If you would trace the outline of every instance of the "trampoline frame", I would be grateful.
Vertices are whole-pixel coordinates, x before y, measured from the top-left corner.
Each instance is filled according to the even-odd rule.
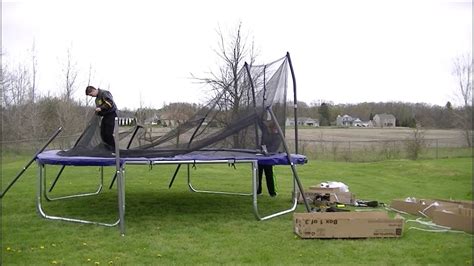
[[[263,216],[259,212],[257,192],[258,180],[258,160],[240,160],[200,160],[178,161],[131,161],[122,163],[117,173],[117,193],[118,217],[116,221],[112,223],[101,222],[62,216],[55,216],[47,214],[43,207],[42,200],[43,196],[47,201],[59,200],[98,195],[102,191],[103,177],[103,166],[100,167],[100,183],[97,191],[93,192],[52,198],[47,195],[46,184],[46,168],[47,164],[38,161],[38,180],[37,203],[37,210],[40,216],[46,219],[80,223],[87,224],[93,224],[111,227],[118,225],[122,236],[125,232],[125,165],[142,165],[179,164],[183,164],[187,165],[187,182],[190,192],[246,196],[252,196],[253,211],[256,219],[260,221],[269,219],[294,211],[297,206],[297,200],[295,191],[296,187],[293,185],[292,202],[290,208]],[[200,164],[251,164],[252,193],[240,193],[224,191],[198,190],[192,186],[190,170],[190,166]],[[84,167],[92,167],[83,164]]]

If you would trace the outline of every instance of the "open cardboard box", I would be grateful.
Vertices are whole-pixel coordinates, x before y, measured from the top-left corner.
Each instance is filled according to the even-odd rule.
[[[409,201],[402,199],[396,199],[391,201],[391,208],[399,211],[408,213],[413,215],[432,218],[434,210],[441,210],[449,208],[455,208],[459,206],[459,203],[442,200],[424,199],[417,199]]]
[[[323,188],[311,186],[310,188],[305,190],[304,194],[307,200],[311,203],[312,203],[317,194],[329,194],[330,198],[329,202],[332,203],[338,202],[339,203],[350,204],[354,204],[355,199],[355,195],[351,192],[342,192],[337,188]],[[298,203],[303,203],[303,199],[300,192],[299,194],[298,192]]]
[[[456,200],[444,200],[446,199],[426,200],[422,199],[413,201],[407,201],[403,199],[392,200],[391,207],[396,210],[419,216],[425,216],[431,218],[434,224],[448,227],[452,229],[465,231],[466,232],[473,233],[474,215],[473,216],[474,208],[474,201]]]
[[[293,218],[294,232],[302,238],[386,238],[401,237],[404,223],[403,218],[390,218],[386,212],[375,211],[373,212],[333,212],[311,213],[294,213]]]
[[[437,210],[433,212],[433,218],[432,220],[435,224],[445,226],[455,230],[461,230],[470,233],[474,233],[474,212],[472,208],[465,208],[461,205],[460,207],[449,209]]]

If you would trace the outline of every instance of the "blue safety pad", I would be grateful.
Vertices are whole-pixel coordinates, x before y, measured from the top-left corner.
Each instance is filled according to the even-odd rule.
[[[147,158],[143,157],[138,157],[120,158],[120,163],[123,164],[127,162],[137,162],[150,163],[164,161],[176,162],[176,163],[188,161],[202,161],[225,160],[231,162],[235,162],[249,160],[257,160],[260,165],[288,165],[289,161],[286,153],[281,153],[269,155],[257,154],[253,154],[246,152],[244,152],[196,151],[190,153],[168,157]],[[59,150],[47,150],[49,151],[44,151],[37,155],[36,159],[40,164],[59,165],[86,166],[111,166],[116,164],[116,160],[115,157],[99,157],[77,156],[66,156],[58,155]],[[308,162],[306,156],[298,154],[291,154],[291,159],[294,164],[304,164]]]

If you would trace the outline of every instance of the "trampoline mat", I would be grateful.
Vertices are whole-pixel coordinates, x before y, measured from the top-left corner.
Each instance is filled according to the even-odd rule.
[[[238,151],[194,151],[189,153],[168,157],[155,157],[151,158],[145,157],[123,157],[119,158],[121,164],[129,162],[143,163],[164,162],[174,162],[178,163],[183,162],[189,163],[193,161],[207,161],[226,160],[230,162],[234,161],[237,162],[242,161],[257,160],[260,165],[288,165],[289,161],[286,153],[280,153],[268,155],[251,153]],[[48,150],[38,154],[36,158],[38,162],[42,164],[57,165],[88,166],[111,166],[116,164],[116,157],[99,157],[77,156],[68,156],[58,155],[59,150]],[[304,164],[308,162],[306,156],[298,154],[291,154],[291,161],[295,164]]]

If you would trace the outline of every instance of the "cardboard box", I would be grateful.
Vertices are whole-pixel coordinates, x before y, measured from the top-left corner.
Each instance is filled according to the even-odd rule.
[[[302,238],[387,238],[400,237],[402,233],[404,221],[400,218],[390,219],[386,212],[374,211],[376,212],[333,212],[311,213],[294,213],[293,218],[294,232]]]
[[[474,233],[474,216],[472,208],[465,208],[462,206],[450,209],[437,210],[433,212],[433,218],[432,220],[434,224],[445,226],[455,230],[461,230],[470,233]]]
[[[439,199],[435,199],[436,201],[450,203],[454,203],[458,205],[460,205],[465,208],[472,209],[474,209],[474,201],[462,200],[453,200]]]
[[[353,193],[349,192],[342,192],[337,188],[324,188],[310,187],[309,189],[305,190],[304,194],[309,203],[312,203],[317,194],[329,194],[330,198],[329,203],[333,203],[337,202],[347,204],[354,204],[355,199],[355,195]],[[300,192],[299,194],[298,192],[298,203],[303,203],[303,199]]]
[[[391,208],[414,215],[433,218],[433,212],[437,210],[441,210],[451,208],[455,208],[461,205],[457,202],[451,201],[438,200],[426,199],[418,199],[411,201],[407,201],[404,199],[396,199],[391,201]]]

